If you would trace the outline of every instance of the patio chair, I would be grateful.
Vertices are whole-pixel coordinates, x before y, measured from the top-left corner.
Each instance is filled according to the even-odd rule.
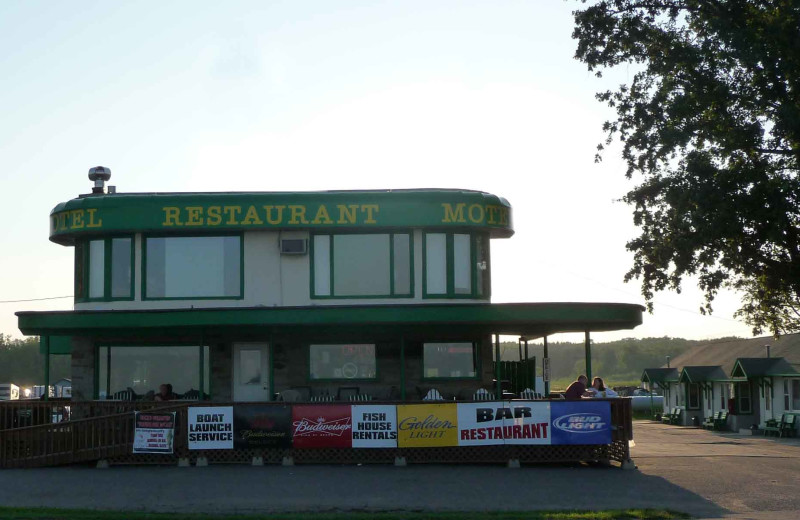
[[[529,388],[525,388],[520,394],[521,399],[531,400],[538,399],[542,399],[542,394],[536,392]]]
[[[473,395],[473,400],[478,401],[490,401],[494,400],[494,394],[483,388],[479,388]]]
[[[350,395],[349,397],[349,401],[354,402],[370,401],[373,398],[369,395],[367,394],[357,393],[359,394]]]
[[[297,402],[302,400],[302,395],[300,391],[296,390],[289,389],[283,391],[278,394],[278,401],[289,402]]]
[[[433,388],[428,391],[428,392],[423,399],[425,401],[439,401],[444,400],[444,399],[441,394],[437,389]]]

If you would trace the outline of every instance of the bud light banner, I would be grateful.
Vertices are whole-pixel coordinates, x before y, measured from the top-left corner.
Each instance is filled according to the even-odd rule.
[[[588,444],[611,444],[611,418],[610,403],[606,401],[595,401],[584,399],[579,401],[557,401],[551,402],[551,433],[553,445]]]
[[[298,405],[292,407],[292,440],[294,448],[352,448],[352,418],[350,405]]]

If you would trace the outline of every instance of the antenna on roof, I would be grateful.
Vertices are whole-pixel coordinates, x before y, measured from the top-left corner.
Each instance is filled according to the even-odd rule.
[[[666,356],[667,368],[670,368],[670,356],[668,355]]]
[[[105,192],[104,185],[105,187],[105,182],[109,180],[111,176],[111,169],[101,166],[97,166],[89,169],[88,178],[95,183],[92,190],[92,194],[104,194]]]

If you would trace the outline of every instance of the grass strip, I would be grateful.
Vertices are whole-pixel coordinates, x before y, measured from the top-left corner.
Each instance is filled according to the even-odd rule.
[[[535,511],[513,512],[341,512],[250,514],[224,514],[218,515],[204,514],[82,510],[39,508],[14,508],[0,507],[0,519],[7,520],[651,520],[666,520],[691,518],[684,514],[666,510],[646,509],[613,510],[605,511]]]

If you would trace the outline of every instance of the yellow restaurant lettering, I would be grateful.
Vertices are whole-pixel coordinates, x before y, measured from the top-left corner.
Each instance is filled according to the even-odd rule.
[[[103,220],[97,216],[97,209],[79,209],[60,212],[52,216],[52,226],[55,231],[62,231],[89,228],[102,228]]]
[[[454,205],[449,203],[442,203],[443,213],[442,223],[465,223],[470,222],[474,224],[504,225],[508,225],[509,209],[503,206],[474,204],[458,203]]]
[[[293,205],[235,206],[231,205],[202,207],[203,206],[188,206],[184,207],[170,206],[163,207],[163,216],[162,227],[184,226],[208,226],[212,227],[222,225],[258,226],[266,223],[270,225],[335,224],[377,224],[376,218],[380,210],[379,204],[362,204],[336,205],[335,210],[323,204],[314,209],[304,205]],[[331,213],[336,217],[336,221],[331,217]]]

